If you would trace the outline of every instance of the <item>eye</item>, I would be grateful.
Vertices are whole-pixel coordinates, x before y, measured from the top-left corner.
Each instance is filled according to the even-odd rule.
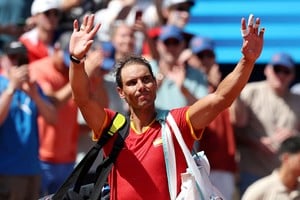
[[[137,84],[137,80],[135,79],[133,79],[129,81],[125,84],[128,86],[133,86]]]
[[[149,75],[150,76],[145,76],[142,78],[142,82],[145,84],[149,83],[153,81],[153,78]]]

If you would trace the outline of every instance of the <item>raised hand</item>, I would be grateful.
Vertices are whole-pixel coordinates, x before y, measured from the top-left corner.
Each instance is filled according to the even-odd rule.
[[[28,66],[26,65],[21,65],[23,66],[15,67],[10,68],[8,73],[8,77],[10,80],[10,84],[12,88],[17,89],[21,87],[22,83],[23,83],[29,80],[29,73]]]
[[[94,26],[94,15],[92,14],[93,15],[88,15],[84,16],[82,24],[81,25],[79,29],[79,24],[78,20],[74,20],[73,25],[73,32],[70,39],[69,50],[70,54],[80,60],[83,59],[89,50],[93,42],[93,39],[95,36],[100,27],[100,23]]]
[[[265,29],[263,28],[259,28],[260,24],[260,19],[258,18],[257,17],[254,21],[254,17],[251,13],[248,20],[248,24],[246,24],[246,19],[242,17],[241,24],[241,31],[243,38],[243,43],[241,51],[246,59],[249,60],[255,61],[260,55],[262,51],[263,45],[263,38]]]

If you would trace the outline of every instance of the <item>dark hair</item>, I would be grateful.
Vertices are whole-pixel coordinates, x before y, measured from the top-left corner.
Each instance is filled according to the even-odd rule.
[[[278,154],[280,155],[284,153],[289,153],[294,154],[300,152],[300,137],[298,136],[292,136],[288,138],[282,142],[278,150]]]
[[[125,66],[133,64],[139,64],[143,65],[147,67],[152,77],[155,79],[150,63],[143,57],[138,55],[130,55],[126,57],[125,58],[118,61],[115,67],[115,74],[116,78],[115,78],[117,86],[121,88],[123,87],[122,81],[121,72],[124,66]]]

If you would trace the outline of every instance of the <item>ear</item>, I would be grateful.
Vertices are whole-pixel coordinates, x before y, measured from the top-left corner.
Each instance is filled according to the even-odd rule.
[[[123,88],[117,87],[117,91],[121,99],[125,99],[125,95],[122,89]]]

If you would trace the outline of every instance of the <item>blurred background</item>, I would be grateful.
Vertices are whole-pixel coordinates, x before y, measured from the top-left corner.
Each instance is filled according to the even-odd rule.
[[[297,83],[300,79],[299,69],[300,57],[300,0],[235,0],[197,0],[195,5],[192,10],[192,15],[189,24],[185,27],[188,32],[199,34],[210,37],[215,40],[217,59],[225,75],[232,69],[237,62],[240,56],[241,38],[239,30],[240,26],[239,22],[242,16],[247,19],[250,13],[254,14],[254,16],[260,17],[262,21],[261,26],[266,28],[265,37],[265,45],[261,56],[258,60],[256,69],[252,75],[251,80],[259,80],[263,78],[262,70],[265,65],[270,59],[272,54],[276,52],[284,51],[290,54],[295,60],[297,64]]]

